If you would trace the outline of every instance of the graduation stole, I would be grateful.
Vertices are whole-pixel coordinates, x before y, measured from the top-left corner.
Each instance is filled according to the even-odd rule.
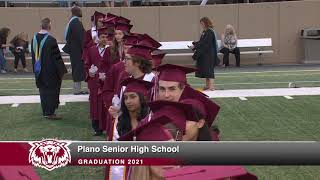
[[[40,74],[41,70],[41,55],[44,44],[49,35],[48,34],[47,32],[44,37],[41,41],[40,43],[40,47],[38,47],[38,43],[36,35],[38,34],[36,33],[33,38],[33,51],[35,55],[34,72],[37,78]]]
[[[79,17],[75,16],[73,16],[69,21],[65,29],[64,34],[64,39],[67,40],[67,36],[69,28],[70,23],[75,19]]]

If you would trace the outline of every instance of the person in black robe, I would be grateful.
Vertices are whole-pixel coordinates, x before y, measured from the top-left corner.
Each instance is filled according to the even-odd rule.
[[[198,70],[195,75],[197,77],[202,78],[206,78],[206,86],[202,89],[205,90],[214,90],[214,86],[212,81],[210,80],[215,78],[214,71],[214,67],[219,64],[217,54],[217,43],[212,23],[209,18],[205,17],[200,20],[201,25],[203,29],[203,32],[199,41],[195,42],[193,42],[194,48],[193,46],[194,54],[192,58],[196,61],[196,66]]]
[[[37,33],[36,33],[31,42],[31,49],[32,57],[33,71],[35,74],[36,84],[39,89],[42,110],[43,112],[43,116],[48,119],[53,120],[61,119],[61,117],[57,116],[55,112],[59,105],[59,98],[61,85],[63,76],[67,73],[67,70],[62,59],[58,46],[56,39],[52,36],[48,34],[51,28],[51,23],[49,18],[46,18],[41,21],[41,30]]]
[[[80,8],[81,7],[75,6],[71,9],[72,15],[72,16],[68,24],[67,25],[65,32],[65,36],[66,44],[63,48],[64,52],[70,55],[70,59],[72,68],[72,75],[74,83],[74,94],[78,95],[79,94],[86,94],[86,92],[81,91],[81,81],[85,81],[84,63],[82,59],[83,48],[84,36],[85,30],[79,18],[82,17],[82,12]]]

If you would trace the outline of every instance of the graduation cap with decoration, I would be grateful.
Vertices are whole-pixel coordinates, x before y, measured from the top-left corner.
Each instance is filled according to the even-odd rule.
[[[180,66],[171,64],[163,64],[153,69],[159,72],[159,80],[168,81],[179,82],[187,84],[187,81],[186,74],[191,73],[197,71],[197,69],[189,67]]]
[[[186,86],[180,98],[180,102],[181,102],[192,105],[192,107],[199,111],[204,117],[209,127],[211,127],[216,117],[220,110],[220,106],[218,105],[207,97],[206,95],[192,88],[193,87]]]
[[[121,82],[121,86],[126,86],[124,93],[129,92],[141,93],[142,94],[146,97],[148,96],[150,91],[154,84],[154,83],[138,79],[132,78],[127,78]]]

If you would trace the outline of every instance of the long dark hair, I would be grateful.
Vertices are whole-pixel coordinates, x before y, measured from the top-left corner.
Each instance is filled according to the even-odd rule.
[[[197,141],[212,141],[211,131],[206,122],[205,122],[202,128],[199,129],[199,133],[198,136]],[[195,112],[197,119],[195,120],[199,121],[201,119],[205,119],[204,115],[200,113],[197,109],[193,108],[194,113]]]
[[[110,48],[110,50],[111,58],[112,62],[116,61],[119,56],[119,45],[118,41],[114,38],[113,39],[112,44]]]
[[[5,42],[6,42],[7,39],[10,31],[10,29],[6,27],[2,28],[0,30],[0,39]]]
[[[120,136],[123,135],[132,130],[131,121],[128,109],[127,108],[124,101],[124,98],[122,98],[121,107],[122,114],[119,116],[118,120],[117,129]],[[137,118],[138,122],[139,122],[148,115],[149,111],[149,106],[148,108],[147,102],[143,94],[139,93],[137,93],[140,101],[141,107],[140,112],[138,112],[138,116]]]

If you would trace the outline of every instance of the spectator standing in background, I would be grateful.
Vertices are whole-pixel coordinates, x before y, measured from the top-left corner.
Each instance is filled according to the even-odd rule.
[[[214,90],[214,82],[210,81],[215,78],[214,72],[214,68],[218,63],[217,48],[217,42],[213,28],[213,24],[209,18],[207,17],[203,17],[200,21],[201,26],[203,29],[203,31],[199,41],[195,42],[193,42],[194,47],[193,45],[194,54],[192,58],[196,61],[196,66],[198,70],[195,75],[199,78],[205,78],[206,80],[206,86],[202,88],[204,89],[202,90]]]
[[[69,21],[69,22],[66,27],[65,32],[65,36],[66,44],[63,48],[64,52],[70,55],[70,59],[72,68],[72,76],[74,83],[74,94],[77,95],[82,94],[86,94],[85,92],[81,91],[81,81],[84,81],[85,77],[84,68],[84,63],[82,59],[84,36],[85,31],[81,21],[79,20],[82,16],[82,12],[79,6],[73,6],[71,10],[72,16]]]

